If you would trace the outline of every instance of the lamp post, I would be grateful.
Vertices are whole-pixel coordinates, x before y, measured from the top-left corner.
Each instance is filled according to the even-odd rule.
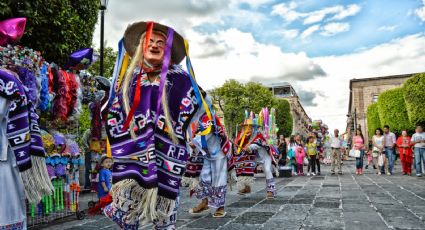
[[[100,0],[101,19],[100,38],[100,76],[104,76],[104,13],[107,7],[108,1],[109,0]]]

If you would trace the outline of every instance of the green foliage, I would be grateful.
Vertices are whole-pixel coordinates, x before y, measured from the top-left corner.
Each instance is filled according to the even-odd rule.
[[[262,108],[267,107],[270,109],[273,105],[273,100],[274,98],[272,92],[267,88],[266,88],[259,83],[252,82],[248,82],[245,86],[245,100],[247,103],[247,109],[248,111],[252,111],[255,113],[259,113]]]
[[[236,124],[243,122],[244,118],[244,110],[247,109],[247,101],[245,98],[245,88],[243,84],[235,80],[231,79],[226,81],[222,86],[211,91],[210,95],[211,95],[213,100],[218,103],[224,114],[226,129],[231,136],[235,135],[235,128]]]
[[[368,133],[369,137],[372,137],[375,133],[375,129],[381,127],[381,122],[379,117],[378,104],[379,103],[372,103],[367,109],[367,123]]]
[[[91,47],[93,34],[97,20],[99,5],[99,0],[5,0],[0,3],[0,20],[16,17],[26,17],[27,21],[24,35],[19,43],[20,44],[41,52],[43,57],[49,62],[54,62],[60,65],[66,64],[69,54],[81,48]]]
[[[225,82],[222,86],[215,89],[210,92],[213,100],[218,103],[219,107],[223,110],[225,119],[226,129],[231,136],[235,135],[236,129],[235,130],[236,125],[242,123],[245,117],[245,110],[254,112],[255,113],[259,113],[262,108],[266,107],[270,108],[278,104],[275,100],[270,90],[257,83],[251,82],[244,84],[232,79]],[[282,124],[284,124],[282,119],[279,120],[279,114],[277,120],[279,129],[283,131],[288,129]],[[279,103],[279,110],[286,111],[285,102]]]
[[[406,81],[403,87],[405,101],[408,115],[409,119],[412,124],[420,124],[425,125],[425,73],[421,73],[414,76]]]
[[[88,105],[83,104],[82,106],[82,110],[81,114],[79,118],[79,133],[77,141],[80,146],[82,146],[81,139],[83,136],[84,132],[88,129],[90,129],[91,124],[91,120],[90,111]]]
[[[381,126],[389,125],[391,130],[398,133],[402,130],[405,129],[411,130],[415,127],[410,122],[407,113],[406,105],[404,100],[403,91],[402,87],[388,90],[380,94],[378,98],[378,107],[379,115],[381,123]]]
[[[290,105],[288,101],[284,99],[275,98],[274,102],[274,106],[273,106],[276,110],[276,119],[277,127],[279,128],[278,135],[282,134],[286,137],[290,136],[292,132],[293,124],[293,120],[290,109]]]
[[[111,78],[113,73],[115,63],[117,56],[117,52],[112,49],[114,48],[109,47],[105,47],[104,50],[104,74],[106,78]],[[88,71],[95,76],[99,76],[100,74],[100,60],[99,60],[89,67]],[[95,52],[100,53],[99,49]]]

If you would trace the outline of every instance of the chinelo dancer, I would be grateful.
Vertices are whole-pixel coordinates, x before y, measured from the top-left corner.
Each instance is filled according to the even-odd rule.
[[[253,116],[251,111],[251,118],[247,118],[242,126],[242,129],[239,133],[234,144],[234,163],[237,176],[237,186],[241,195],[248,194],[250,193],[253,182],[256,164],[263,164],[263,170],[266,176],[267,195],[265,196],[269,199],[273,199],[276,193],[275,182],[273,175],[272,163],[274,162],[274,158],[270,153],[270,148],[267,143],[267,141],[261,131],[261,127],[258,123],[258,119]]]
[[[212,121],[211,102],[204,92],[200,89],[196,83],[188,52],[188,46],[186,40],[171,28],[158,23],[141,21],[128,26],[119,44],[118,57],[114,71],[112,88],[110,95],[109,102],[104,106],[108,108],[107,125],[106,129],[108,137],[107,153],[112,155],[114,161],[113,170],[112,203],[104,209],[105,214],[123,229],[137,229],[149,223],[153,223],[155,229],[175,229],[176,216],[181,178],[188,158],[187,143],[187,133],[191,133],[190,128],[192,122],[197,121],[202,114],[206,113],[208,118]],[[189,73],[185,71],[178,65],[185,57]],[[207,127],[205,135],[211,131],[212,127]]]
[[[198,134],[192,142],[191,145],[200,151],[204,160],[202,170],[200,174],[200,178],[199,183],[195,190],[196,197],[202,201],[195,207],[189,210],[190,213],[194,215],[201,214],[207,211],[211,208],[214,217],[219,218],[224,217],[226,213],[224,207],[227,188],[227,160],[229,156],[231,145],[226,135],[224,127],[217,116],[214,116],[212,127],[212,131],[206,135],[204,134],[210,125],[210,121],[205,113],[201,118],[199,122]]]

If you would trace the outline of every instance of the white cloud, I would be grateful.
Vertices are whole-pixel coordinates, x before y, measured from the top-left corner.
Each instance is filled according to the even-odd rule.
[[[422,5],[422,7],[415,10],[416,15],[424,22],[425,22],[425,0],[422,0],[423,7]]]
[[[382,26],[378,28],[378,31],[387,31],[391,32],[395,30],[398,26],[399,25],[394,25],[392,26]]]
[[[347,23],[329,23],[325,25],[324,24],[321,34],[324,36],[333,36],[339,33],[345,32],[349,30],[350,29],[350,25]]]
[[[262,5],[274,2],[276,0],[232,0],[233,4],[239,4],[244,3],[249,5],[250,7],[255,9]]]
[[[318,25],[315,25],[311,26],[302,32],[302,34],[300,35],[302,39],[305,39],[312,35],[312,34],[320,29],[320,26]]]
[[[239,3],[245,2],[253,7],[260,3],[272,2],[275,0],[259,0],[258,2],[253,0],[207,0],[203,1],[193,0],[176,0],[172,1],[164,0],[147,0],[143,1],[135,0],[128,0],[124,1],[110,1],[105,14],[105,37],[108,46],[111,46],[116,49],[116,44],[122,36],[127,26],[132,23],[143,20],[145,21],[149,20],[169,25],[182,35],[189,39],[191,38],[187,36],[194,27],[207,23],[221,26],[227,23],[225,20],[231,21],[232,24],[240,26],[251,26],[253,29],[260,28],[269,20],[263,13],[250,10],[239,9]],[[100,18],[95,30],[93,41],[96,47],[99,47],[100,27]]]
[[[277,4],[273,6],[272,15],[277,15],[281,17],[288,22],[292,22],[299,19],[304,19],[303,24],[307,25],[323,21],[327,16],[333,16],[327,20],[329,21],[334,21],[341,20],[347,17],[355,15],[361,11],[361,7],[355,4],[350,5],[346,6],[338,5],[324,8],[319,10],[308,12],[300,12],[296,10],[297,5],[294,1],[289,3],[283,3]]]
[[[317,77],[323,77],[325,74],[319,65],[315,63],[304,53],[284,53],[278,46],[262,44],[256,41],[251,33],[245,33],[235,29],[228,29],[207,36],[195,32],[189,36],[196,41],[203,41],[208,38],[215,40],[217,44],[227,51],[220,56],[214,56],[206,58],[195,58],[195,55],[200,56],[205,50],[204,46],[202,42],[197,42],[191,43],[193,54],[192,61],[194,65],[197,77],[202,87],[208,89],[219,86],[227,79],[233,78],[245,82],[251,80],[264,82],[293,80],[302,81],[310,80]]]
[[[281,35],[285,38],[290,40],[296,38],[299,34],[299,30],[295,29],[291,29],[287,30],[280,31],[277,33]]]
[[[356,15],[356,14],[360,12],[361,9],[360,6],[359,6],[355,4],[351,4],[353,5],[349,5],[345,8],[341,10],[339,10],[341,11],[329,20],[341,20],[347,17]]]
[[[303,22],[303,24],[310,24],[322,21],[326,16],[330,14],[335,14],[344,11],[344,7],[342,6],[335,6],[333,7],[328,7],[321,10],[315,11],[308,13],[304,14],[305,18]]]
[[[346,117],[343,115],[348,112],[349,86],[349,80],[353,78],[363,78],[421,72],[425,72],[425,68],[423,64],[425,61],[425,33],[407,36],[352,54],[337,56],[332,56],[313,58],[313,61],[323,68],[327,75],[325,78],[319,78],[304,82],[303,85],[304,90],[308,89],[313,90],[320,90],[325,92],[326,97],[317,96],[314,102],[318,106],[306,106],[307,113],[315,119],[321,119],[332,128],[345,129]]]
[[[281,3],[273,6],[272,9],[271,15],[277,15],[281,17],[285,20],[289,22],[291,22],[298,19],[298,18],[302,16],[301,14],[293,10],[297,7],[297,4],[295,2],[291,2],[289,3]]]

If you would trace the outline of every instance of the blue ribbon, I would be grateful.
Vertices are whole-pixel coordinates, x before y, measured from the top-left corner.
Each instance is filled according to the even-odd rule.
[[[112,104],[112,102],[115,97],[115,86],[121,69],[124,56],[125,52],[123,38],[118,42],[118,52],[117,59],[115,64],[113,73],[112,78],[112,86],[110,90],[109,100],[108,102],[108,106],[109,108]]]
[[[193,67],[191,63],[190,58],[188,55],[186,58],[186,64],[188,71],[187,71],[190,77],[190,78],[194,91],[198,104],[200,107],[202,104],[201,94],[199,88],[199,87],[196,83],[194,79],[194,76],[191,75],[191,71],[190,71],[191,69],[193,73],[194,72]],[[212,118],[215,125],[215,117],[212,111],[212,106],[209,104],[207,104],[209,109],[211,112]]]

